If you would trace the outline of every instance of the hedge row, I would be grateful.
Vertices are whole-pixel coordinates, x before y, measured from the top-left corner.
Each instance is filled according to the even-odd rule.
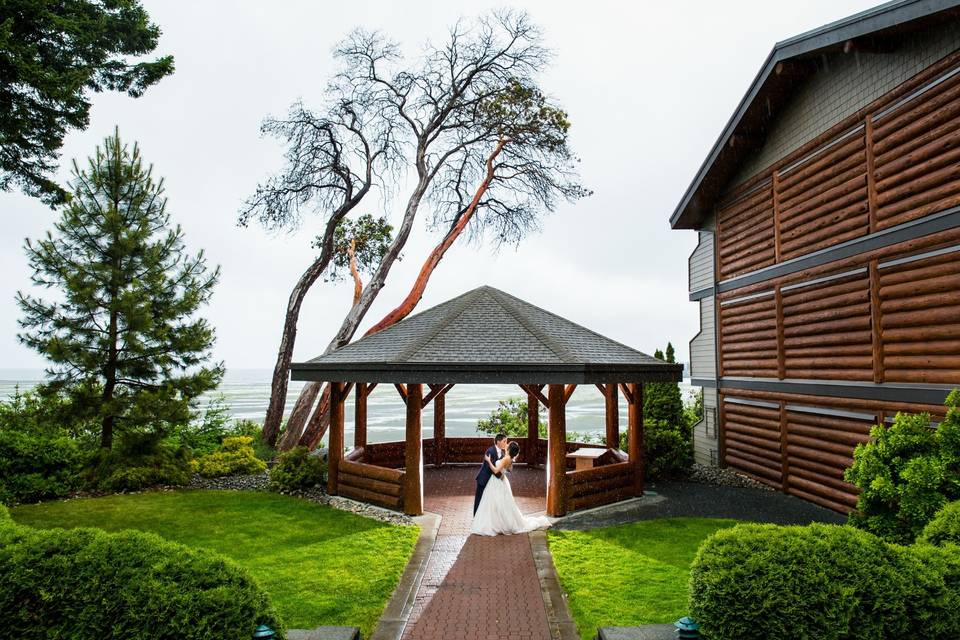
[[[713,640],[739,640],[782,637],[801,639],[891,639],[925,637],[957,637],[960,633],[960,549],[952,545],[942,548],[923,543],[909,547],[886,543],[875,535],[846,526],[827,525],[789,526],[750,524],[722,530],[706,540],[699,550],[691,571],[690,606],[691,616],[700,623],[703,634]]]
[[[15,524],[0,504],[0,616],[4,637],[31,639],[68,638],[79,640],[111,638],[138,639],[200,639],[250,638],[257,624],[267,624],[283,635],[282,624],[267,597],[246,570],[218,554],[173,543],[153,534],[131,531],[110,534],[97,529],[41,530]]]

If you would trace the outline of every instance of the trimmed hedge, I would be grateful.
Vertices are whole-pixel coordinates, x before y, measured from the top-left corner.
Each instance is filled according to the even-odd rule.
[[[98,529],[38,530],[15,524],[0,505],[0,614],[4,636],[28,639],[69,638],[76,640],[91,640],[104,638],[220,640],[224,638],[250,638],[257,625],[265,623],[283,635],[282,624],[268,598],[245,569],[214,552],[189,548],[165,540],[153,534],[131,531],[110,534]]]
[[[0,503],[36,502],[41,500],[64,496],[81,486],[79,475],[83,462],[83,456],[75,441],[65,436],[54,436],[0,427]]]
[[[950,543],[960,545],[960,501],[955,501],[942,508],[925,527],[918,541],[940,546]]]
[[[925,545],[905,547],[885,542],[875,535],[846,526],[825,525],[787,526],[748,524],[720,531],[704,541],[691,569],[690,614],[700,623],[703,634],[713,640],[733,640],[779,637],[819,639],[873,638],[955,637],[960,632],[960,557],[951,550]]]

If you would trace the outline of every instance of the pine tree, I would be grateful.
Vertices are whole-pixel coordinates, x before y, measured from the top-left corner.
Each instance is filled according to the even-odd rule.
[[[85,171],[73,162],[72,195],[52,233],[25,246],[36,286],[57,290],[56,300],[43,300],[19,291],[17,296],[22,312],[20,340],[50,360],[45,390],[65,393],[94,412],[100,425],[100,447],[111,449],[115,432],[148,428],[158,430],[188,421],[198,395],[217,386],[223,374],[223,364],[209,364],[215,331],[207,321],[193,316],[208,301],[219,276],[219,267],[209,270],[202,250],[194,256],[186,254],[181,227],[171,226],[162,181],[154,182],[151,168],[143,169],[138,147],[127,148],[116,131],[88,162]]]
[[[678,384],[673,382],[667,383],[648,383],[645,388],[644,407],[645,421],[658,422],[664,422],[668,427],[684,429],[686,425],[682,396]],[[669,341],[665,353],[658,349],[654,352],[654,356],[669,363],[675,363],[675,350]]]

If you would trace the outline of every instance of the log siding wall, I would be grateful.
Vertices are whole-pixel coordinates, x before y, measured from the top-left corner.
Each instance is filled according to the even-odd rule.
[[[851,463],[853,447],[869,438],[870,425],[889,420],[897,410],[943,415],[943,406],[724,388],[723,377],[775,380],[818,380],[870,384],[960,385],[960,227],[953,227],[821,265],[763,279],[719,293],[715,298],[718,389],[704,389],[714,394],[718,418],[716,448],[711,452],[706,418],[695,426],[694,451],[699,463],[711,456],[781,490],[843,513],[856,505],[857,489],[843,481],[843,470]],[[854,239],[861,238],[960,206],[960,51],[954,51],[873,101],[762,171],[741,182],[718,204],[715,213],[716,239],[715,282],[723,282]],[[714,298],[701,298],[701,331],[691,344],[691,362],[711,319],[703,310]],[[709,382],[707,365],[692,369]]]

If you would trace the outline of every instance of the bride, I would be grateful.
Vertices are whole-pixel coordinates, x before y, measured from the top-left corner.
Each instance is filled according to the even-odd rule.
[[[508,477],[509,473],[502,473],[500,479],[493,475],[488,481],[472,523],[471,533],[481,535],[516,534],[550,527],[550,520],[545,516],[528,517],[522,514],[514,498]],[[506,455],[494,464],[488,461],[494,475],[502,471],[508,472],[519,455],[519,445],[515,442],[510,442]]]

